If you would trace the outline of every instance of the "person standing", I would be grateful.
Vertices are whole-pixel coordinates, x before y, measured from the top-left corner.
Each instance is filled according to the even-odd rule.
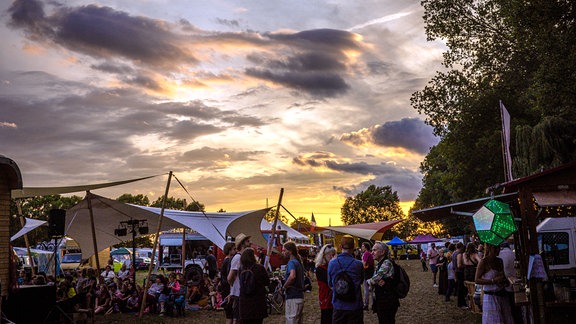
[[[316,272],[315,270],[318,287],[318,295],[321,314],[321,324],[331,324],[332,322],[333,311],[332,296],[332,290],[328,284],[328,264],[336,255],[336,250],[332,245],[328,244],[323,246],[320,251],[316,256],[315,262]]]
[[[438,269],[438,294],[442,295],[446,295],[445,294],[447,287],[447,261],[448,261],[444,254],[444,250],[441,248],[437,248],[438,254],[437,263],[436,265]]]
[[[245,248],[251,247],[250,236],[243,234],[245,233],[241,233],[236,236],[235,241],[237,252],[232,259],[231,262],[230,272],[229,273],[227,279],[231,287],[229,300],[232,304],[232,313],[233,323],[237,323],[240,321],[239,304],[240,289],[239,272],[241,264],[240,262],[241,256],[241,252],[243,252]]]
[[[423,272],[427,272],[428,271],[427,262],[426,252],[423,249],[420,254],[420,262],[421,260],[422,270]]]
[[[364,269],[364,276],[365,280],[363,282],[364,306],[363,310],[368,310],[370,305],[370,296],[372,295],[370,291],[369,280],[374,274],[374,260],[373,256],[371,252],[371,247],[369,242],[363,242],[361,249],[363,253],[362,256],[362,261]]]
[[[397,311],[400,304],[397,296],[392,290],[392,286],[394,283],[394,267],[392,262],[389,258],[389,248],[384,244],[378,242],[373,245],[372,252],[375,260],[377,260],[377,265],[374,275],[368,280],[374,289],[375,297],[374,305],[378,318],[379,324],[394,324]]]
[[[468,309],[466,302],[467,289],[464,283],[464,268],[458,260],[462,258],[458,256],[463,253],[464,247],[463,243],[459,242],[456,245],[456,249],[452,255],[452,260],[456,277],[456,286],[457,302],[457,306],[463,309]]]
[[[436,249],[435,243],[431,243],[430,246],[427,251],[426,255],[429,261],[430,269],[432,273],[433,277],[433,287],[438,287],[436,278],[437,276],[438,269],[437,267],[437,263],[438,253]]]
[[[445,302],[449,302],[450,301],[450,297],[453,293],[455,288],[455,265],[454,267],[455,262],[451,258],[447,258],[447,262],[448,262],[446,267],[447,279],[447,288],[445,292]],[[452,243],[451,246],[455,247]]]
[[[266,305],[266,287],[270,284],[267,270],[260,264],[257,262],[253,248],[245,248],[242,253],[240,261],[241,265],[241,271],[251,271],[253,276],[254,284],[253,291],[247,292],[241,281],[240,286],[240,291],[239,306],[240,318],[243,324],[262,324],[264,319],[268,316],[267,312],[267,308],[261,306]]]
[[[226,256],[223,261],[221,266],[220,273],[222,279],[220,286],[220,291],[222,298],[225,303],[224,309],[226,320],[226,324],[232,324],[233,319],[232,304],[229,297],[230,293],[231,287],[227,279],[230,271],[231,265],[231,261],[233,257],[236,253],[236,245],[232,242],[226,242],[223,248],[223,251]]]
[[[490,244],[486,244],[485,255],[478,265],[475,280],[476,284],[483,285],[484,296],[482,306],[482,324],[488,324],[495,323],[510,324],[514,323],[508,298],[504,287],[508,284],[508,280],[505,275],[503,261],[498,256],[500,248]]]
[[[344,236],[341,241],[341,245],[342,253],[328,263],[328,284],[333,290],[335,277],[343,270],[353,279],[355,296],[354,300],[348,301],[337,298],[337,294],[333,291],[333,298],[332,300],[334,308],[333,313],[333,324],[339,324],[343,323],[348,324],[363,324],[363,304],[361,290],[363,279],[363,266],[361,261],[354,258],[354,239],[350,236]]]
[[[209,278],[213,281],[218,271],[217,266],[217,262],[216,258],[213,253],[213,249],[211,246],[208,250],[208,254],[206,257],[206,267],[208,271]]]
[[[289,259],[288,263],[286,267],[285,282],[283,287],[285,291],[286,303],[285,311],[286,321],[287,324],[297,323],[302,324],[303,322],[304,294],[304,268],[296,246],[294,242],[290,241],[284,244],[282,251],[285,257]]]
[[[502,259],[505,277],[514,282],[516,279],[516,271],[514,265],[515,256],[508,242],[504,242],[500,244],[500,252],[498,258]],[[509,301],[512,311],[514,322],[518,324],[522,322],[522,318],[520,309],[515,305],[513,288],[512,285],[507,285],[505,288]]]

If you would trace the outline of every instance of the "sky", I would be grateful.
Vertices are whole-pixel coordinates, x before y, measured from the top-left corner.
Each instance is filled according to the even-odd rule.
[[[397,192],[403,209],[408,211],[423,184],[419,166],[430,148],[438,142],[423,116],[410,106],[410,94],[423,89],[441,65],[444,43],[426,41],[420,0],[317,1],[149,0],[68,0],[21,0],[0,2],[0,129],[0,154],[15,161],[21,170],[24,187],[48,187],[93,184],[157,175],[151,179],[92,192],[114,199],[125,193],[147,195],[152,202],[165,193],[169,170],[179,179],[170,183],[169,196],[202,202],[208,211],[235,211],[252,210],[277,205],[281,188],[285,188],[281,204],[296,217],[315,217],[318,226],[341,225],[340,210],[346,198],[366,189],[369,185],[390,186]]]

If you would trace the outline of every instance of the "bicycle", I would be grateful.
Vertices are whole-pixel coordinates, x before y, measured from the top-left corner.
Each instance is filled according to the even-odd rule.
[[[272,314],[272,310],[280,314],[284,312],[284,293],[282,289],[282,283],[281,279],[274,275],[270,280],[270,284],[268,287],[268,292],[266,295],[266,301],[268,312],[268,314]]]

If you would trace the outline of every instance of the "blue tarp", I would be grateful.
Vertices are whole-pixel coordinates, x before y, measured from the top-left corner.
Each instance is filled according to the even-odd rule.
[[[405,242],[396,236],[393,239],[386,243],[388,245],[394,246],[406,244],[406,242]]]

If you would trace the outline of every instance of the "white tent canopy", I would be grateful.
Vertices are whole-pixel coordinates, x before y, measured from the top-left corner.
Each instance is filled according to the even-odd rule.
[[[403,220],[393,220],[391,221],[385,221],[370,223],[358,224],[343,226],[331,226],[326,228],[334,231],[362,238],[368,240],[382,240],[383,233],[393,226],[402,221]]]
[[[91,229],[90,211],[88,207],[88,199],[90,199],[94,220],[95,233],[98,251],[132,238],[131,233],[124,237],[118,237],[114,235],[114,230],[118,228],[121,221],[136,220],[146,220],[150,230],[155,231],[158,227],[160,208],[146,207],[127,204],[89,193],[83,201],[68,210],[66,216],[66,235],[74,239],[82,249],[83,259],[94,255],[93,240]],[[266,242],[260,231],[259,223],[269,209],[231,213],[209,213],[180,211],[165,209],[162,224],[161,231],[177,228],[187,227],[196,231],[206,237],[222,249],[226,241],[226,236],[234,237],[242,232],[253,237],[252,242],[257,245],[266,246]],[[140,237],[139,232],[135,237]]]
[[[10,241],[13,241],[31,231],[47,223],[47,221],[37,220],[29,218],[25,218],[25,224],[23,228],[11,237]]]
[[[278,218],[277,225],[277,231],[278,229],[282,230],[286,230],[288,238],[297,241],[304,241],[308,242],[309,241],[309,237],[307,235],[303,234],[292,228],[280,220]],[[271,230],[273,224],[268,222],[264,219],[262,219],[260,228],[262,229],[260,230]]]
[[[241,233],[251,236],[251,242],[256,245],[263,247],[268,246],[260,230],[259,224],[269,209],[267,209],[239,212],[228,212],[224,213],[214,212],[207,213],[165,209],[164,213],[164,217],[182,225],[178,227],[187,227],[194,230],[207,238],[220,248],[222,249],[227,240],[227,236],[234,238]],[[152,207],[134,206],[160,215],[161,209]]]

